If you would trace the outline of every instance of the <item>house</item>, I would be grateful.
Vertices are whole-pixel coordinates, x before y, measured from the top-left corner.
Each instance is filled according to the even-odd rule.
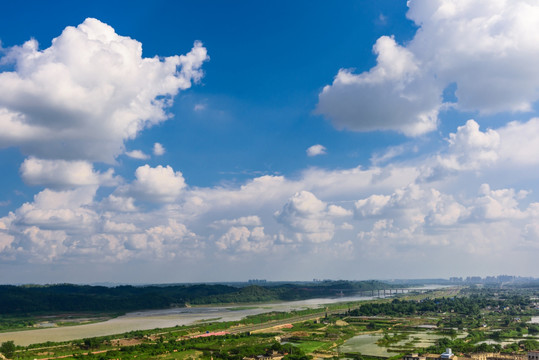
[[[539,351],[528,351],[527,356],[528,360],[539,360]]]

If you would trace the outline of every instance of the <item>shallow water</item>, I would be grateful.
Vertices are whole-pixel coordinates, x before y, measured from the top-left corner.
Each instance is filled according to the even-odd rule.
[[[342,302],[365,300],[369,300],[373,297],[364,297],[354,296],[349,297],[314,299],[290,302],[262,304],[251,305],[248,309],[237,310],[237,306],[233,307],[199,307],[141,311],[133,312],[104,322],[89,324],[12,332],[0,333],[0,343],[11,340],[16,344],[25,346],[36,343],[41,343],[49,341],[58,342],[92,337],[118,334],[136,330],[146,330],[150,329],[172,327],[180,325],[190,325],[198,322],[211,321],[237,321],[247,316],[276,311],[285,312],[320,307],[327,304]]]
[[[361,334],[347,340],[339,349],[340,352],[358,352],[364,355],[375,356],[392,356],[396,354],[393,352],[389,352],[387,348],[376,344],[379,339],[383,337],[383,333],[377,333],[375,334]],[[425,331],[426,332],[421,331],[417,332],[407,332],[408,336],[407,338],[392,344],[388,348],[396,348],[403,347],[408,343],[415,340],[414,347],[427,347],[435,344],[436,340],[447,336]],[[464,332],[458,335],[459,338],[467,336],[467,333]]]
[[[182,325],[190,325],[198,322],[211,321],[237,321],[247,316],[276,311],[285,312],[320,307],[327,304],[366,300],[370,300],[380,297],[364,296],[352,296],[348,297],[328,298],[313,299],[289,302],[262,304],[254,304],[247,309],[237,310],[238,306],[175,308],[171,309],[140,311],[129,313],[123,316],[99,323],[50,328],[12,332],[0,333],[0,343],[11,340],[18,345],[26,346],[32,344],[50,341],[56,342],[119,334],[131,331],[171,327]],[[423,288],[412,288],[408,291],[442,288],[447,286],[442,285],[438,286],[431,286]]]
[[[382,338],[383,334],[362,334],[351,338],[339,347],[339,352],[343,353],[352,352],[359,352],[364,355],[386,357],[395,355],[395,353],[389,353],[385,347],[381,347],[376,344],[376,341]]]

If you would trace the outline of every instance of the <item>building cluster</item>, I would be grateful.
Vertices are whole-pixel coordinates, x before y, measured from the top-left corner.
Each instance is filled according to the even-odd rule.
[[[283,357],[289,353],[280,353],[276,351],[272,351],[272,352],[267,354],[259,355],[252,357],[245,357],[241,360],[282,360]]]
[[[451,283],[460,284],[460,283],[467,284],[498,284],[511,283],[526,282],[536,280],[532,277],[525,277],[505,275],[500,275],[496,276],[488,276],[483,278],[479,276],[469,276],[465,278],[461,277],[450,277],[449,280]]]
[[[449,347],[445,352],[440,355],[436,354],[426,354],[422,355],[414,354],[407,355],[403,357],[403,360],[539,360],[539,351],[528,351],[527,355],[515,354],[489,353],[463,354],[457,357]]]
[[[266,284],[267,282],[267,280],[265,279],[249,279],[248,282],[250,284]]]

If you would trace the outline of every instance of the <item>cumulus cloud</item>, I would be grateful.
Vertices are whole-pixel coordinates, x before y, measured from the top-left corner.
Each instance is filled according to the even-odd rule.
[[[65,28],[61,35],[54,39],[50,48],[39,50],[36,40],[30,40],[22,45],[7,49],[2,62],[14,64],[15,71],[0,72],[0,125],[3,129],[0,135],[0,147],[18,146],[25,154],[45,159],[100,161],[112,163],[115,157],[122,153],[125,140],[135,138],[141,130],[166,120],[169,116],[165,111],[178,91],[186,89],[202,77],[201,64],[208,59],[206,49],[197,41],[189,54],[166,57],[142,58],[142,44],[134,39],[116,34],[113,28],[96,19],[88,18],[78,26]]]
[[[488,129],[481,131],[478,123],[472,119],[467,121],[465,125],[458,127],[456,132],[449,134],[447,149],[436,156],[436,165],[430,169],[435,173],[440,171],[440,169],[454,171],[480,170],[488,167],[502,169],[527,166],[539,163],[539,158],[535,155],[539,150],[539,119],[533,118],[526,122],[513,121],[496,129]]]
[[[416,136],[435,129],[438,122],[438,114],[443,108],[442,93],[449,86],[454,84],[457,101],[450,105],[462,110],[489,113],[505,111],[529,111],[535,101],[539,100],[539,71],[534,61],[539,54],[539,36],[535,30],[539,27],[539,4],[527,0],[511,1],[507,0],[493,1],[458,2],[445,0],[413,0],[408,2],[409,8],[408,17],[419,27],[414,38],[404,46],[397,44],[394,38],[385,36],[378,39],[373,48],[378,63],[371,70],[356,74],[347,69],[340,69],[331,85],[325,86],[319,95],[318,112],[331,120],[337,128],[344,128],[356,131],[395,130],[410,136]]]
[[[385,168],[334,170],[310,169],[294,179],[278,176],[265,176],[250,180],[240,186],[198,188],[186,186],[182,175],[169,167],[152,167],[145,165],[138,168],[133,183],[123,185],[102,200],[96,199],[97,185],[58,190],[44,190],[11,214],[0,219],[0,257],[5,260],[16,258],[29,259],[34,262],[73,261],[83,258],[89,261],[126,261],[139,259],[166,260],[223,256],[228,259],[238,259],[246,253],[252,260],[270,253],[279,261],[282,254],[301,250],[315,256],[338,256],[339,248],[352,258],[363,258],[382,253],[390,257],[408,251],[431,253],[441,247],[465,253],[483,253],[522,247],[533,247],[537,242],[533,225],[539,220],[539,204],[529,202],[529,192],[507,188],[492,188],[487,185],[481,186],[479,194],[453,193],[437,188],[441,183],[417,182],[418,172],[392,165]],[[136,200],[154,201],[150,208],[136,208]]]
[[[533,118],[526,122],[518,122],[514,121],[496,130],[500,136],[499,156],[503,160],[510,163],[523,166],[535,165],[539,163],[539,157],[535,155],[539,153],[539,118]]]
[[[124,153],[129,157],[135,159],[144,160],[149,159],[150,156],[146,154],[140,150],[134,150]]]
[[[239,252],[249,252],[258,253],[270,250],[269,249],[273,242],[271,238],[266,235],[263,227],[255,227],[251,230],[245,226],[232,226],[226,233],[222,235],[216,243],[218,249]]]
[[[166,151],[163,145],[159,143],[154,143],[153,149],[153,153],[155,156],[159,156],[164,155]]]
[[[434,81],[422,72],[422,65],[412,52],[396,43],[394,38],[385,36],[378,39],[373,49],[377,56],[377,66],[369,71],[356,75],[349,70],[341,69],[335,78],[332,85],[325,86],[319,96],[317,112],[329,118],[337,128],[358,131],[389,130],[395,130],[411,136],[419,135],[434,130],[437,125],[438,109],[441,103],[440,91]]]
[[[188,230],[186,226],[170,218],[168,225],[153,226],[144,232],[131,235],[126,242],[126,248],[133,250],[142,251],[143,256],[147,256],[148,253],[156,257],[173,259],[177,256],[181,256],[185,258],[198,256],[198,249],[200,245],[195,234]]]
[[[84,161],[46,160],[30,157],[25,160],[19,169],[22,177],[25,182],[31,185],[46,185],[53,188],[101,185],[117,185],[119,180],[114,174],[114,170],[110,169],[103,173],[95,171],[91,163]]]
[[[499,159],[500,134],[494,130],[489,129],[485,132],[479,131],[479,124],[473,120],[468,120],[464,126],[459,126],[456,133],[451,133],[448,140],[449,144],[448,155],[444,157],[442,156],[438,157],[439,162],[446,168],[456,170],[462,170],[477,169],[494,163]]]
[[[386,233],[390,227],[392,232],[397,232],[406,239],[411,237],[417,232],[422,232],[424,227],[448,226],[456,224],[459,219],[465,218],[468,214],[466,207],[455,201],[452,196],[444,194],[435,189],[415,184],[411,184],[405,188],[397,189],[392,195],[372,195],[367,198],[358,200],[355,204],[356,218],[361,219],[380,219],[373,224],[374,229],[383,229]]]
[[[122,213],[109,208],[105,209],[94,202],[96,187],[82,187],[74,190],[54,191],[47,189],[37,194],[32,202],[26,203],[14,212],[0,219],[0,257],[4,259],[19,259],[32,262],[45,263],[60,260],[68,262],[83,258],[87,261],[124,261],[137,258],[152,259],[166,258],[172,259],[179,255],[185,258],[199,256],[202,245],[196,234],[190,231],[185,224],[176,221],[170,212],[165,218],[160,214],[139,211],[135,208],[125,209]],[[112,197],[112,202],[119,199]]]
[[[15,236],[9,235],[1,231],[0,232],[0,254],[13,243],[14,239],[14,237]]]
[[[134,203],[135,201],[134,197],[116,196],[112,194],[106,198],[101,201],[101,206],[105,209],[110,211],[119,212],[132,212],[138,210]]]
[[[496,1],[482,0],[471,2],[463,2],[443,0],[414,0],[409,2],[409,11],[407,16],[420,27],[414,38],[407,47],[430,68],[431,73],[436,75],[445,86],[451,83],[456,83],[457,107],[464,110],[477,110],[488,113],[502,111],[527,111],[531,109],[531,104],[539,98],[538,86],[539,72],[533,60],[539,55],[539,36],[536,30],[539,26],[539,4],[533,1],[523,0],[504,0]]]
[[[318,144],[310,147],[306,150],[307,155],[311,157],[322,155],[326,154],[326,148],[322,145]]]
[[[277,221],[287,226],[295,235],[298,241],[302,241],[304,238],[312,242],[318,243],[328,241],[332,239],[334,235],[335,225],[330,219],[336,216],[338,217],[351,215],[352,213],[341,207],[334,205],[329,206],[324,202],[320,200],[313,194],[307,191],[301,191],[292,196],[281,210],[274,213]]]
[[[525,200],[529,193],[523,190],[517,191],[511,188],[493,189],[487,184],[481,185],[477,196],[456,200],[452,195],[444,193],[425,184],[410,184],[409,186],[399,189],[388,195],[372,195],[355,203],[356,219],[360,221],[358,239],[361,248],[373,254],[387,253],[389,257],[396,256],[399,251],[424,251],[429,247],[450,247],[469,254],[494,254],[500,251],[512,251],[519,246],[532,247],[535,241],[533,224],[537,222],[539,203],[526,204]]]
[[[137,199],[153,202],[171,202],[176,200],[186,185],[182,173],[178,171],[176,172],[169,166],[164,167],[160,165],[154,168],[147,165],[137,168],[135,174],[136,180],[123,190]]]
[[[514,189],[504,189],[492,190],[488,184],[482,184],[479,191],[480,196],[475,201],[473,209],[474,215],[481,219],[489,220],[510,219],[517,219],[525,217],[527,214],[519,209],[519,200],[523,199],[527,196],[527,192],[521,190],[520,192],[516,193]]]
[[[262,222],[259,216],[253,215],[251,216],[246,216],[235,219],[228,220],[226,219],[213,222],[215,226],[238,226],[236,225],[245,226],[261,226]]]
[[[33,202],[23,204],[16,212],[18,223],[30,226],[38,226],[42,228],[53,229],[77,229],[84,232],[92,232],[98,217],[96,213],[89,208],[93,201],[97,187],[82,187],[74,190],[56,191],[46,189],[35,195]]]

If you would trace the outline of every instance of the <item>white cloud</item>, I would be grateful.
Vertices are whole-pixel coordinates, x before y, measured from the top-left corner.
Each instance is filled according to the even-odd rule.
[[[337,128],[358,131],[389,130],[396,130],[410,136],[416,136],[434,130],[437,125],[438,108],[441,103],[440,91],[432,79],[428,78],[423,72],[421,62],[406,48],[398,45],[392,37],[385,36],[378,39],[374,47],[374,51],[377,55],[377,66],[367,72],[356,75],[349,70],[340,69],[332,85],[325,86],[319,96],[317,112],[329,118]]]
[[[527,192],[523,191],[516,193],[514,189],[506,189],[492,190],[488,184],[483,184],[480,188],[480,196],[475,201],[473,209],[474,215],[481,219],[489,220],[510,219],[517,219],[525,217],[526,213],[520,210],[518,201],[526,197]]]
[[[525,167],[539,163],[539,159],[536,155],[539,151],[539,119],[533,118],[526,122],[511,122],[499,128],[480,131],[478,123],[474,120],[468,120],[465,125],[459,126],[456,133],[449,134],[448,147],[445,151],[437,155],[435,160],[436,165],[429,170],[435,173],[440,170],[436,166],[451,171],[465,171],[470,170],[474,171],[489,168],[505,171],[512,168]]]
[[[166,151],[163,145],[159,143],[154,143],[153,149],[153,153],[155,156],[159,156],[164,155]]]
[[[77,229],[84,232],[93,232],[99,216],[89,208],[93,201],[97,187],[82,187],[74,190],[58,191],[54,191],[46,189],[36,195],[33,202],[23,204],[16,212],[18,223],[28,226],[34,226],[49,229]]]
[[[137,168],[135,174],[136,180],[127,187],[127,193],[138,199],[153,202],[171,202],[177,199],[186,185],[182,173],[178,171],[176,172],[169,166],[164,167],[160,165],[154,168],[147,165]]]
[[[391,198],[389,195],[381,195],[373,194],[367,198],[358,200],[355,204],[356,209],[362,217],[380,215],[382,210],[389,202]]]
[[[523,123],[514,121],[497,130],[500,136],[500,142],[499,155],[501,159],[512,164],[527,166],[539,164],[539,156],[536,155],[539,153],[539,118],[533,118],[528,121]]]
[[[0,73],[0,126],[3,130],[0,134],[0,142],[3,147],[17,146],[26,154],[44,159],[54,159],[100,161],[112,163],[115,157],[122,153],[125,140],[135,138],[141,130],[166,120],[168,116],[165,111],[178,91],[186,89],[202,77],[201,64],[208,59],[205,48],[197,41],[189,54],[179,56],[142,58],[142,43],[128,37],[117,35],[113,28],[95,19],[88,18],[77,27],[66,27],[59,37],[55,38],[49,48],[40,51],[36,40],[30,40],[22,45],[8,49],[3,61],[14,63],[16,71]]]
[[[401,155],[407,150],[407,147],[403,145],[398,145],[400,146],[393,146],[388,148],[382,153],[376,153],[372,155],[370,160],[373,165],[377,166],[381,164],[385,163],[392,159]]]
[[[21,175],[24,181],[31,185],[46,185],[54,188],[63,187],[83,186],[94,185],[106,185],[110,186],[115,185],[119,182],[118,178],[114,177],[114,170],[110,169],[104,173],[95,172],[91,163],[84,161],[46,160],[31,157],[24,160],[20,168]]]
[[[14,236],[10,235],[7,234],[1,231],[0,232],[0,254],[7,248],[12,244],[14,240]]]
[[[144,160],[149,159],[150,156],[146,154],[140,150],[135,150],[131,151],[125,152],[125,156],[126,155],[131,158],[135,159]]]
[[[377,65],[370,70],[356,75],[350,70],[340,69],[331,86],[327,85],[319,95],[318,112],[330,119],[337,128],[344,128],[356,131],[395,130],[410,136],[416,136],[435,129],[438,121],[438,113],[442,108],[442,91],[452,84],[456,85],[457,102],[451,105],[461,110],[491,113],[506,111],[531,111],[533,103],[539,99],[539,71],[534,60],[539,56],[539,3],[527,0],[481,0],[472,2],[445,0],[412,0],[407,3],[410,9],[407,15],[419,27],[413,39],[404,46],[397,44],[393,38],[385,36],[379,38],[374,46],[374,51],[377,56]]]
[[[322,145],[318,144],[310,147],[306,150],[307,155],[311,157],[322,155],[326,154],[326,148]]]
[[[452,196],[443,194],[435,189],[410,183],[406,188],[397,189],[392,195],[372,195],[365,199],[360,199],[355,203],[356,215],[358,219],[364,219],[373,218],[381,220],[373,224],[374,228],[378,227],[386,232],[390,227],[392,232],[397,232],[406,238],[410,237],[417,232],[421,233],[424,227],[433,226],[446,226],[455,225],[458,220],[469,216],[466,207],[455,201]]]
[[[260,253],[269,250],[273,242],[271,238],[264,234],[264,227],[255,227],[251,230],[244,226],[233,226],[223,235],[219,239],[216,243],[218,249],[237,252],[247,252]]]
[[[175,220],[171,212],[165,214],[139,211],[135,208],[128,208],[129,212],[116,212],[110,208],[100,212],[100,206],[94,202],[96,188],[85,187],[67,191],[52,191],[47,189],[36,195],[33,202],[26,203],[8,216],[0,219],[0,256],[4,259],[17,259],[27,262],[47,263],[52,261],[77,262],[83,257],[86,261],[124,261],[141,258],[147,260],[164,258],[172,259],[179,255],[184,258],[200,256],[201,243],[195,234],[187,229],[186,225]],[[113,197],[113,202],[119,199]]]
[[[127,223],[118,223],[110,220],[106,220],[103,224],[103,231],[106,233],[134,233],[138,231],[138,229],[135,224]]]
[[[111,194],[106,198],[102,200],[101,205],[104,209],[117,212],[132,212],[137,210],[137,209],[134,203],[135,199],[131,197],[117,196]]]
[[[215,221],[213,224],[217,226],[237,226],[237,225],[250,227],[248,226],[261,226],[262,222],[259,216],[253,215],[251,216],[246,216],[235,219],[228,220],[224,219],[224,220]]]
[[[353,230],[354,228],[355,227],[351,224],[347,222],[345,222],[341,224],[340,228],[346,230]]]
[[[439,156],[438,160],[443,167],[454,170],[465,170],[476,169],[490,165],[496,162],[499,159],[498,150],[500,143],[500,137],[499,133],[489,128],[486,132],[479,131],[479,124],[473,120],[468,120],[465,125],[459,126],[456,133],[450,133],[448,141],[449,143],[448,156]]]
[[[318,243],[331,240],[334,236],[335,224],[331,221],[331,217],[339,217],[351,215],[352,213],[338,206],[332,205],[329,208],[326,203],[320,200],[313,194],[307,191],[301,191],[292,196],[281,210],[274,213],[277,221],[287,226],[295,235],[298,241],[302,241],[304,238],[312,242]]]
[[[531,104],[539,98],[538,85],[539,71],[534,60],[539,54],[539,36],[536,30],[539,26],[539,5],[536,1],[522,0],[481,0],[472,2],[440,0],[414,0],[409,2],[408,17],[421,27],[414,38],[407,47],[430,68],[432,74],[437,76],[444,85],[456,83],[457,106],[464,110],[478,110],[482,112],[515,111],[526,111],[531,109]]]

